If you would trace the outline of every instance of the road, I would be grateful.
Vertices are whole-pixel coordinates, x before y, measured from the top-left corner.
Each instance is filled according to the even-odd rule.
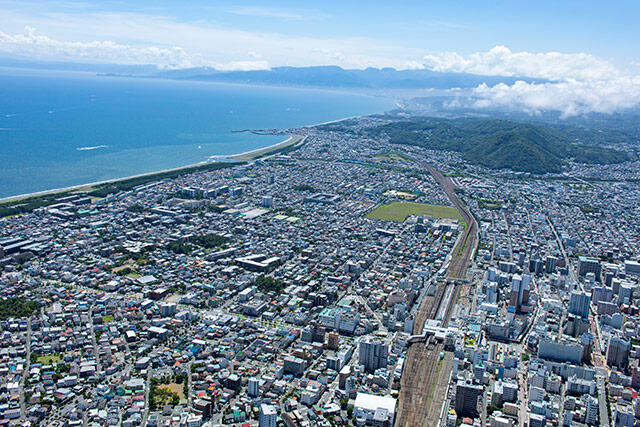
[[[507,217],[505,212],[503,211],[502,213],[505,224],[509,246],[509,261],[513,263],[513,247],[511,235],[510,230],[510,225]]]
[[[590,313],[591,321],[589,322],[591,334],[594,336],[594,342],[592,354],[592,362],[594,366],[602,368],[606,366],[605,360],[603,355],[604,347],[601,337],[600,323],[597,319],[597,314],[592,303],[590,307]],[[557,231],[555,226],[549,216],[545,214],[546,219],[554,235],[558,245],[560,248],[571,279],[580,286],[581,291],[586,292],[575,271],[574,267],[569,258],[563,243]]]
[[[606,427],[610,426],[609,414],[608,413],[606,401],[606,387],[605,383],[606,379],[603,375],[598,375],[596,376],[598,388],[599,412],[599,422],[601,426]],[[606,371],[604,374],[606,375]]]
[[[444,349],[444,344],[429,339],[426,343],[422,342],[411,344],[408,350],[403,371],[395,426],[437,426],[446,400],[454,356],[447,352],[442,360],[440,356]],[[453,251],[451,260],[447,272],[448,284],[439,284],[433,297],[424,297],[421,302],[414,326],[414,333],[421,333],[426,319],[437,317],[437,312],[444,312],[443,326],[447,325],[461,289],[466,284],[456,284],[460,278],[464,279],[478,241],[478,230],[476,221],[455,193],[452,181],[430,165],[424,165],[440,186],[461,215],[466,224],[466,228]],[[454,286],[452,293],[445,292],[447,286]],[[446,307],[441,307],[442,302],[446,302]]]
[[[150,389],[150,385],[151,375],[152,370],[149,366],[148,370],[145,385],[145,407],[142,419],[142,427],[146,427],[148,419],[150,408],[149,393]]]
[[[22,421],[26,420],[27,412],[26,414],[27,407],[26,400],[24,392],[26,383],[26,380],[29,375],[30,368],[31,348],[31,333],[32,329],[31,322],[31,318],[29,318],[26,339],[26,359],[25,364],[23,368],[23,372],[21,376],[20,393],[20,399],[21,415],[20,420]]]
[[[99,347],[97,343],[96,337],[93,320],[93,305],[91,305],[89,309],[89,318],[92,343],[94,351],[94,355],[96,364],[96,372],[100,372],[102,369],[99,352]]]

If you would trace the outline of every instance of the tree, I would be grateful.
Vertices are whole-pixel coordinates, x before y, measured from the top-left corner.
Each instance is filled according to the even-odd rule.
[[[284,291],[285,285],[280,279],[276,279],[271,276],[262,275],[255,280],[254,284],[263,292],[274,292],[279,294]]]
[[[13,297],[1,300],[0,301],[0,320],[4,320],[10,318],[29,317],[40,308],[40,303],[20,297]]]
[[[344,398],[340,400],[340,406],[342,410],[343,410],[347,409],[348,401],[348,399],[346,398]]]
[[[352,405],[348,405],[346,411],[347,411],[347,415],[350,419],[352,417],[354,410],[354,406]]]

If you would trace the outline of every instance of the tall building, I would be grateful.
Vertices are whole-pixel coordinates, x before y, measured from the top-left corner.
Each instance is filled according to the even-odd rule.
[[[261,202],[262,207],[267,208],[271,208],[273,205],[273,197],[271,196],[263,196]]]
[[[284,367],[284,373],[289,373],[295,375],[302,375],[306,367],[306,363],[305,360],[294,356],[287,356],[284,359],[283,369]]]
[[[632,301],[635,284],[624,281],[619,284],[618,291],[618,305],[625,304],[630,304]]]
[[[255,397],[259,396],[260,392],[259,391],[259,379],[255,377],[253,377],[248,379],[248,392],[249,396],[254,397]]]
[[[529,298],[529,292],[530,288],[531,276],[526,274],[522,275],[515,274],[512,279],[512,284],[509,305],[514,307],[516,312],[520,312],[521,306],[528,304]]]
[[[261,404],[260,406],[259,423],[259,427],[276,427],[277,421],[277,412],[275,406],[265,404]]]
[[[589,295],[583,292],[573,292],[570,298],[569,309],[569,313],[579,316],[583,318],[588,318],[589,314],[590,303],[591,299]]]
[[[628,365],[629,356],[630,348],[630,342],[614,336],[610,339],[607,351],[607,364],[610,366],[615,366],[621,369],[625,369]]]
[[[545,270],[547,274],[551,274],[555,272],[558,259],[559,258],[557,258],[553,256],[547,256],[545,262]]]
[[[598,259],[582,256],[578,256],[578,272],[580,276],[583,276],[590,272],[593,272],[598,280],[600,279],[601,269],[601,265]]]
[[[625,273],[627,275],[640,275],[640,263],[634,261],[628,260],[627,259],[624,263]]]
[[[598,399],[592,396],[588,395],[584,398],[586,398],[586,406],[585,423],[588,425],[598,425]]]
[[[327,337],[327,348],[333,350],[337,350],[339,347],[339,336],[338,334],[334,332],[330,332]]]
[[[479,385],[475,385],[459,382],[456,387],[455,406],[456,414],[460,417],[468,416],[474,418],[478,417],[479,414],[478,409],[478,399],[483,393],[483,387]]]
[[[597,286],[592,288],[592,296],[591,296],[594,306],[597,306],[598,302],[601,301],[611,302],[613,298],[613,292],[611,288],[604,286]]]
[[[531,258],[529,261],[529,272],[538,275],[542,274],[545,263],[541,259],[536,256],[535,258]]]
[[[630,427],[634,426],[635,419],[634,413],[629,406],[615,405],[613,412],[613,425],[616,427]]]
[[[640,387],[640,367],[635,367],[632,371],[632,376],[631,385],[634,389],[638,390]]]
[[[370,338],[364,338],[359,345],[359,364],[364,366],[367,371],[372,372],[380,368],[386,368],[388,360],[388,344],[380,341],[375,341]]]
[[[545,427],[546,425],[546,418],[540,414],[532,413],[529,417],[529,427]]]

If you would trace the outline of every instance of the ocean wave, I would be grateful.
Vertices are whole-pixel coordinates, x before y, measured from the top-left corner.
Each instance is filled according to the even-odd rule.
[[[108,145],[100,145],[96,146],[82,147],[77,147],[76,150],[81,151],[86,151],[100,149],[104,148],[108,148]]]

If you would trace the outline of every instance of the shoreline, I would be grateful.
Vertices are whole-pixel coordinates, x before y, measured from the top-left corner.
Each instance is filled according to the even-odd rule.
[[[268,146],[244,152],[228,155],[212,155],[206,160],[200,162],[182,166],[122,177],[51,189],[16,195],[4,197],[0,197],[0,204],[15,202],[41,196],[76,191],[89,191],[95,186],[117,182],[134,178],[146,177],[151,175],[177,171],[204,165],[208,164],[240,162],[246,162],[269,156],[273,152],[288,147],[294,146],[302,143],[306,140],[306,136],[295,134],[285,134],[289,137],[285,140]],[[363,117],[363,115],[358,115],[300,127],[303,128],[310,128],[357,118]]]
[[[16,201],[46,195],[60,193],[77,190],[89,190],[95,186],[112,183],[125,180],[169,172],[172,172],[208,164],[219,163],[232,163],[230,162],[220,162],[204,161],[198,163],[150,172],[111,179],[81,184],[53,189],[47,190],[0,198],[0,203]]]
[[[0,204],[20,201],[35,197],[73,191],[88,191],[95,186],[117,182],[134,178],[139,178],[162,173],[178,171],[208,164],[223,163],[229,163],[241,161],[250,161],[260,157],[268,156],[272,152],[298,143],[305,140],[304,136],[291,134],[286,140],[264,147],[237,154],[216,156],[210,156],[208,160],[173,168],[164,169],[150,172],[111,179],[80,184],[71,186],[51,189],[5,197],[0,198]],[[311,127],[316,125],[306,126]]]
[[[301,127],[303,128],[309,128],[316,127],[339,122],[353,119],[357,119],[367,116],[365,115],[355,115],[357,116],[352,116],[338,119],[324,122],[310,125],[306,126]]]
[[[235,154],[225,157],[226,158],[236,161],[249,161],[254,160],[258,158],[266,156],[270,153],[277,150],[298,144],[306,139],[303,135],[292,134],[285,140],[269,146],[252,150],[247,151],[242,153]]]

